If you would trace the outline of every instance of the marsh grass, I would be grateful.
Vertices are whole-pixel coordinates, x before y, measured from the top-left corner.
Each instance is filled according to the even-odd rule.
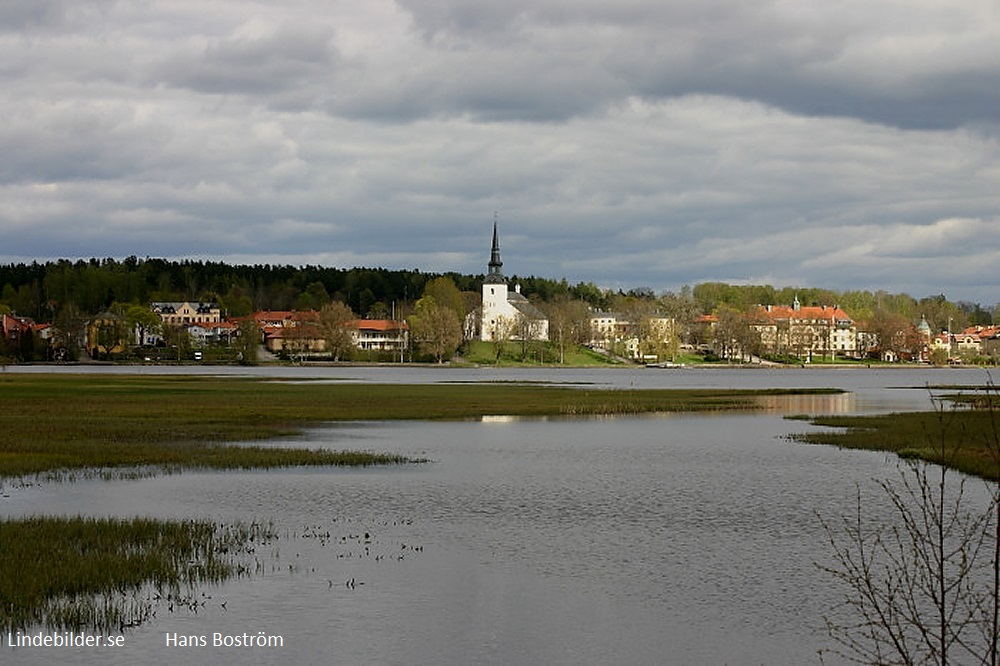
[[[1000,480],[1000,475],[995,448],[996,416],[988,410],[969,410],[962,409],[943,413],[934,411],[924,412],[858,416],[823,416],[810,419],[811,424],[839,429],[829,431],[802,433],[793,436],[794,440],[806,443],[831,445],[843,448],[873,450],[892,452],[905,459],[918,459],[941,464],[968,474],[990,480]]]
[[[275,538],[271,525],[251,524],[216,525],[210,522],[192,521],[169,522],[147,519],[33,517],[0,520],[0,628],[7,631],[41,625],[53,629],[91,629],[97,631],[119,630],[140,624],[152,614],[155,599],[168,598],[174,603],[194,599],[193,590],[200,584],[219,583],[231,577],[250,574],[245,559],[255,544]]]
[[[0,478],[86,469],[266,468],[305,465],[368,465],[405,462],[403,457],[369,452],[314,450],[230,444],[296,434],[309,425],[344,420],[404,420],[459,419],[498,414],[526,416],[620,414],[717,410],[754,410],[759,396],[840,392],[833,389],[776,390],[616,390],[505,384],[448,385],[360,384],[270,381],[254,378],[224,378],[195,376],[35,375],[5,373],[0,379]]]

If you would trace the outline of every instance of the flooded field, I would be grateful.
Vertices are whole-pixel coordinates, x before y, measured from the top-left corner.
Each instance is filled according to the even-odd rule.
[[[124,646],[99,650],[52,648],[0,648],[3,663],[185,664],[218,663],[448,664],[497,663],[745,664],[817,663],[816,651],[826,645],[821,616],[840,600],[831,582],[814,566],[830,557],[818,516],[836,517],[852,510],[859,488],[863,497],[874,497],[876,480],[895,474],[895,461],[882,454],[794,444],[786,436],[811,426],[783,414],[872,412],[927,408],[932,384],[983,384],[986,376],[975,371],[761,370],[498,371],[377,368],[253,370],[285,379],[321,377],[333,381],[533,381],[604,387],[840,387],[850,394],[777,400],[766,413],[588,418],[515,419],[502,416],[462,422],[371,422],[330,425],[272,444],[363,449],[426,458],[429,463],[352,470],[323,468],[241,472],[193,472],[138,480],[86,481],[3,488],[0,513],[10,516],[43,515],[139,516],[273,522],[279,537],[252,554],[254,575],[196,591],[194,605],[158,603],[148,623],[124,631]]]

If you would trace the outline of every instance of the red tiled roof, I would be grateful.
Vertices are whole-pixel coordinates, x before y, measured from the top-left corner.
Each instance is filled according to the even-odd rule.
[[[803,306],[796,310],[792,306],[776,305],[770,306],[758,306],[758,313],[767,318],[775,319],[822,320],[820,319],[834,320],[851,319],[847,313],[838,307],[830,306]]]
[[[408,330],[408,324],[404,321],[399,321],[379,319],[359,319],[348,322],[348,326],[361,330],[387,331],[404,330]]]

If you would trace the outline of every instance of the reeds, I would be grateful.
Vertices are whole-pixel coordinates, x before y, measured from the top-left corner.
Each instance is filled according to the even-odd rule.
[[[208,522],[190,520],[173,522],[144,519],[33,517],[0,521],[0,628],[6,631],[41,625],[54,629],[90,629],[96,631],[120,630],[140,623],[152,613],[155,599],[166,595],[174,599],[192,598],[195,585],[218,582],[249,572],[243,560],[255,543],[272,539],[275,535],[271,525],[251,524],[218,525]]]
[[[807,443],[831,445],[846,448],[894,452],[902,458],[919,459],[944,465],[968,474],[991,480],[1000,480],[1000,453],[997,449],[997,416],[989,410],[953,410],[944,413],[937,411],[858,416],[823,416],[810,419],[811,424],[836,428],[841,430],[801,433],[793,436],[794,440]]]

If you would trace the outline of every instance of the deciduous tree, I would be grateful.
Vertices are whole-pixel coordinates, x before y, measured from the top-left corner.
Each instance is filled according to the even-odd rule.
[[[440,363],[456,351],[462,340],[462,327],[459,319],[451,308],[437,304],[434,298],[429,295],[418,300],[410,319],[411,334],[419,350],[424,353],[432,356]]]
[[[318,326],[319,333],[325,342],[326,351],[330,353],[334,361],[350,358],[355,348],[350,323],[356,319],[355,313],[345,304],[339,301],[332,301],[326,305],[319,311]]]

